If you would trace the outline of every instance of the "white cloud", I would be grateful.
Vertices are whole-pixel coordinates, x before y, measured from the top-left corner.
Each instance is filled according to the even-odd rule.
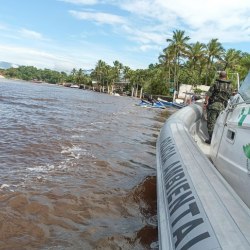
[[[59,0],[61,1],[70,3],[78,5],[93,5],[98,3],[98,0]]]
[[[219,38],[219,40],[225,42],[246,41],[250,41],[250,34],[249,29],[250,19],[249,15],[250,9],[250,0],[244,0],[237,1],[233,0],[211,0],[207,1],[193,0],[145,0],[140,0],[136,1],[132,0],[121,0],[116,3],[123,9],[137,16],[141,19],[145,18],[149,27],[153,28],[155,24],[152,21],[158,22],[160,29],[158,29],[159,34],[168,34],[172,35],[171,31],[178,29],[185,30],[187,35],[190,35],[193,40],[199,40],[205,42],[213,38]],[[145,28],[143,26],[140,28],[146,32]]]
[[[145,0],[139,0],[135,1],[131,0],[126,0],[128,1],[120,1],[119,3],[121,8],[131,13],[133,13],[140,16],[137,17],[143,16],[148,17],[154,17],[154,19],[158,19],[163,12],[163,11],[160,7],[155,1]]]
[[[143,44],[147,44],[151,43],[156,44],[160,44],[164,43],[164,37],[162,33],[160,32],[144,29],[144,30],[129,26],[125,25],[122,27],[123,28],[123,32],[124,31],[129,35],[128,38],[135,41]]]
[[[57,0],[75,4],[74,9],[69,11],[70,15],[74,18],[79,20],[73,29],[68,28],[64,34],[64,26],[62,22],[60,39],[56,41],[56,35],[49,44],[47,38],[42,34],[33,30],[23,28],[18,30],[15,26],[0,25],[0,29],[6,29],[0,35],[0,43],[4,43],[9,45],[0,45],[0,50],[1,60],[13,62],[18,64],[31,65],[41,68],[45,67],[60,70],[76,68],[92,68],[100,58],[110,64],[115,60],[119,60],[126,65],[133,66],[137,69],[139,65],[151,63],[155,58],[156,62],[158,56],[167,45],[166,39],[172,37],[174,29],[184,30],[186,35],[190,36],[190,42],[207,42],[213,38],[218,38],[221,43],[246,42],[250,41],[250,0],[211,0],[207,1],[193,0],[72,0]],[[87,21],[93,22],[97,24],[105,24],[112,25],[99,29],[93,29],[89,31]],[[105,39],[100,39],[94,42],[97,32],[104,32],[98,36],[105,36]],[[118,51],[114,50],[117,46],[113,46],[113,36],[115,32],[115,40],[119,46]],[[110,37],[109,43],[105,45],[106,37]],[[88,10],[85,5],[94,5]],[[15,45],[17,43],[26,45],[26,47]],[[118,39],[123,39],[120,45]]]
[[[126,21],[123,17],[116,15],[100,12],[90,12],[76,11],[70,10],[72,11],[69,11],[71,15],[78,19],[82,20],[86,20],[93,21],[99,24],[112,24],[110,25],[117,24],[122,24],[126,23]]]
[[[98,60],[101,58],[107,62],[112,64],[116,57],[122,58],[123,53],[115,52],[106,47],[99,44],[94,44],[84,42],[81,47],[70,48],[57,46],[56,45],[41,49],[42,48],[32,48],[21,46],[10,45],[6,45],[0,44],[0,53],[2,61],[12,62],[16,64],[23,65],[32,65],[38,68],[46,68],[69,72],[74,68],[81,68],[86,69],[93,68]]]
[[[167,2],[161,1],[159,2],[167,12],[169,11],[175,13],[179,17],[180,23],[176,23],[179,25],[184,24],[185,30],[189,31],[191,30],[196,31],[196,36],[200,37],[199,33],[201,30],[203,34],[210,34],[210,38],[218,38],[225,41],[225,33],[227,33],[227,38],[234,41],[238,40],[236,36],[244,23],[248,22],[249,18],[250,2],[244,0],[240,1],[224,0],[219,1],[215,0],[203,1],[195,0],[189,1],[179,0],[175,1],[171,0]],[[229,35],[231,32],[231,36]]]
[[[64,58],[59,54],[53,53],[55,54],[44,51],[38,50],[25,47],[17,46],[4,45],[0,45],[0,49],[1,59],[2,60],[10,62],[15,62],[16,64],[29,66],[31,65],[40,68],[46,68],[55,69],[59,70],[72,69],[75,65],[68,60],[68,58]],[[61,67],[56,67],[59,66]]]
[[[42,34],[35,31],[30,30],[23,28],[22,28],[19,32],[21,36],[25,37],[26,38],[38,40],[44,40],[43,36]]]
[[[0,23],[0,30],[6,30],[7,28],[5,25]]]
[[[154,45],[144,45],[140,46],[140,48],[141,51],[155,50],[159,50],[159,47]]]
[[[50,59],[56,59],[56,57],[49,53],[33,49],[28,48],[26,47],[12,46],[4,45],[0,45],[0,49],[1,53],[6,54],[10,53],[14,55],[20,55],[20,53],[23,57],[23,55],[27,55],[27,57],[31,56],[32,55],[34,57],[40,57]],[[17,57],[18,60],[18,56]]]

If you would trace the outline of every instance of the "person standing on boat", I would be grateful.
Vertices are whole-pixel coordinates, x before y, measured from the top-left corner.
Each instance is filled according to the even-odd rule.
[[[215,123],[221,111],[226,108],[228,100],[232,94],[231,84],[230,83],[232,82],[227,80],[227,75],[225,71],[221,71],[219,75],[219,79],[217,79],[215,83],[211,86],[206,95],[206,96],[204,104],[204,108],[207,112],[207,125],[209,138],[205,141],[206,143],[210,144]]]

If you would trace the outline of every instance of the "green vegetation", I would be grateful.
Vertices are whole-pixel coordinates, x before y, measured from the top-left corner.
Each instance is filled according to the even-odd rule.
[[[226,70],[233,82],[235,88],[237,85],[237,78],[233,75],[237,72],[243,80],[250,68],[250,54],[248,53],[233,49],[225,50],[220,42],[216,39],[212,39],[206,44],[198,42],[189,44],[190,38],[185,35],[185,31],[175,30],[171,38],[166,39],[167,46],[159,57],[159,62],[155,64],[150,64],[147,69],[139,69],[133,70],[118,61],[114,61],[112,67],[100,59],[90,74],[86,74],[83,69],[73,69],[70,74],[47,69],[38,69],[32,66],[21,66],[17,68],[12,68],[5,70],[0,70],[0,73],[6,77],[26,80],[31,81],[31,80],[42,81],[54,84],[70,83],[80,85],[94,85],[109,87],[113,85],[121,85],[124,91],[131,91],[132,87],[137,91],[143,88],[144,92],[154,95],[168,95],[172,94],[174,89],[178,89],[181,83],[190,84],[196,87],[198,85],[209,85],[214,81],[215,71]]]

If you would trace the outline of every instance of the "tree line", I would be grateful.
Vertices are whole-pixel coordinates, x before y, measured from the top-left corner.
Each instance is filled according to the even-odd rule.
[[[172,37],[166,39],[167,45],[158,58],[158,63],[149,65],[147,69],[132,69],[118,61],[114,61],[112,66],[101,60],[98,61],[93,69],[88,72],[82,69],[73,69],[69,74],[48,69],[38,69],[33,66],[21,66],[17,68],[12,68],[0,71],[5,77],[21,79],[29,81],[33,80],[42,81],[54,84],[70,83],[80,85],[87,85],[91,86],[95,85],[107,87],[113,85],[122,85],[126,90],[130,90],[133,86],[137,90],[143,88],[145,92],[155,95],[168,95],[179,88],[180,84],[190,84],[194,86],[201,85],[209,85],[214,81],[215,73],[224,69],[232,80],[235,87],[237,86],[235,74],[237,72],[242,80],[250,70],[250,54],[239,50],[233,49],[225,50],[218,39],[211,39],[207,44],[199,42],[193,43],[189,43],[190,37],[185,35],[185,31],[179,30],[174,30]]]

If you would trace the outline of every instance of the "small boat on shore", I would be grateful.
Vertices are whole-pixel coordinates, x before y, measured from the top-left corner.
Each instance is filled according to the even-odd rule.
[[[157,189],[159,249],[174,249],[209,250],[220,249],[229,250],[250,249],[250,145],[250,72],[238,92],[228,103],[227,108],[219,115],[214,130],[211,145],[204,143],[208,136],[206,122],[201,105],[197,104],[188,105],[171,115],[162,128],[157,141]]]
[[[172,102],[168,101],[167,101],[158,97],[157,100],[167,107],[169,107],[173,106],[173,102],[171,101]]]
[[[165,100],[158,97],[157,100],[158,101],[166,107],[173,107],[179,109],[184,107],[187,105],[183,102],[176,102],[174,101],[170,102]]]
[[[43,83],[43,81],[41,80],[33,79],[32,82],[37,83]]]
[[[70,85],[70,88],[75,88],[79,89],[79,85]]]
[[[158,101],[156,101],[150,102],[142,99],[138,105],[139,106],[149,108],[157,108],[164,109],[166,108],[165,105]]]

